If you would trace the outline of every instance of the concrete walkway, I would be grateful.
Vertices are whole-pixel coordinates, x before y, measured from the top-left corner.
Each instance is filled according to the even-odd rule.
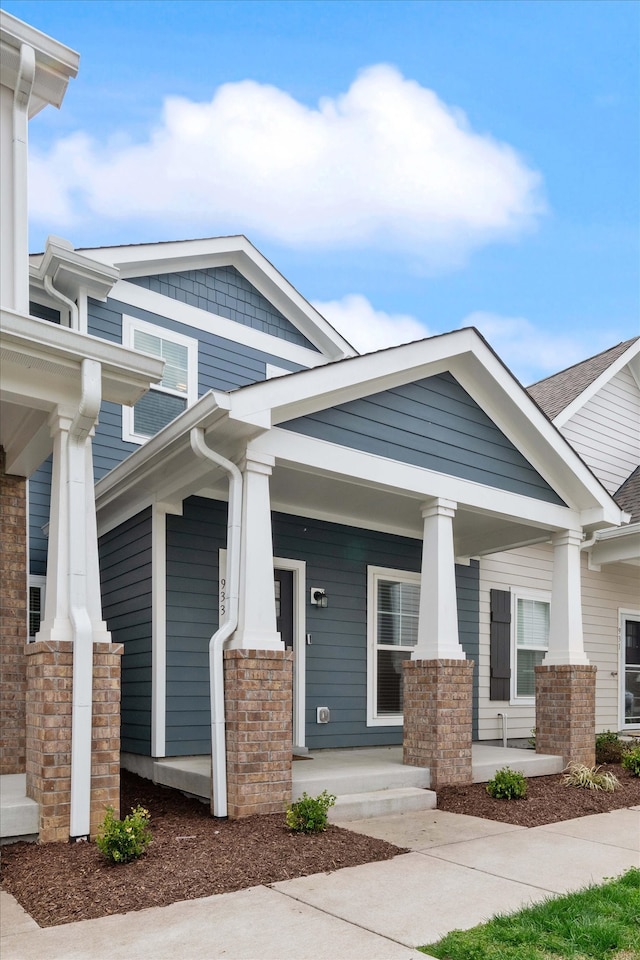
[[[414,947],[433,942],[452,929],[473,926],[500,912],[509,912],[550,895],[566,892],[612,877],[640,863],[640,806],[532,829],[433,810],[348,822],[349,829],[391,841],[412,851],[394,859],[250,889],[101,919],[42,929],[3,891],[0,903],[0,954],[4,960],[196,960],[401,960],[425,960]]]

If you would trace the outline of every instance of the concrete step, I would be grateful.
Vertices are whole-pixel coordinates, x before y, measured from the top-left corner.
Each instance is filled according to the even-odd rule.
[[[373,749],[362,748],[312,752],[310,760],[295,761],[292,768],[293,798],[298,799],[304,791],[310,796],[315,796],[324,790],[339,796],[405,788],[428,788],[430,784],[430,773],[428,769],[403,765],[401,748],[381,748]]]
[[[37,837],[39,830],[39,810],[38,803],[31,799],[26,797],[26,773],[0,776],[0,807],[2,814],[0,820],[0,841],[4,842],[15,839]]]
[[[337,797],[335,805],[329,810],[329,820],[336,823],[347,822],[355,820],[436,808],[436,793],[430,790],[413,787],[376,790],[364,793],[346,794]]]

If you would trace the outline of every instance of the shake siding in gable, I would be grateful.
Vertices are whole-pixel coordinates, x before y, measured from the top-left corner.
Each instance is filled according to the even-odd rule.
[[[416,572],[420,569],[421,541],[277,513],[273,515],[274,556],[305,561],[307,590],[312,586],[325,587],[330,605],[321,610],[306,603],[306,629],[313,641],[306,648],[306,671],[307,743],[311,748],[397,744],[402,742],[402,727],[366,727],[367,666],[367,566],[374,565]],[[226,537],[226,504],[193,497],[185,502],[183,517],[167,517],[167,755],[209,753],[208,641],[218,624],[218,556]],[[468,567],[456,567],[461,641],[469,658],[478,659],[478,565],[474,562]],[[329,706],[332,720],[327,726],[316,724],[316,706]]]
[[[640,462],[640,389],[628,368],[624,368],[604,386],[560,429],[563,434],[587,463],[610,493],[614,493]]]
[[[150,756],[151,746],[152,642],[152,545],[151,512],[149,508],[99,539],[99,549],[103,613],[114,642],[125,644],[122,664],[121,747],[123,751]]]
[[[444,373],[281,424],[286,429],[344,446],[470,480],[556,504],[562,504],[561,499],[452,376]]]

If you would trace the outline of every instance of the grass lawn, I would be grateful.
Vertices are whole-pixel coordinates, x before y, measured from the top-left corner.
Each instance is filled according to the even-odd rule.
[[[638,960],[640,956],[640,869],[632,868],[619,878],[568,895],[551,898],[510,915],[500,915],[488,922],[465,931],[453,931],[438,942],[419,949],[441,960],[557,960]]]

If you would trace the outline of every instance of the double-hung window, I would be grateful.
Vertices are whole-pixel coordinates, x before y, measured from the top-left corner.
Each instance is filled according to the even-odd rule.
[[[152,386],[148,392],[131,408],[123,408],[123,440],[141,443],[153,436],[182,412],[197,399],[197,367],[198,347],[196,340],[126,315],[123,319],[123,343],[136,351],[162,358],[165,362],[162,382]]]
[[[514,694],[515,698],[535,698],[535,667],[541,663],[548,649],[550,605],[548,600],[522,597],[515,595],[514,635],[515,667]]]
[[[28,593],[28,642],[33,642],[41,626],[41,622],[44,618],[45,602],[45,593],[46,577],[38,575],[31,575],[29,578]]]
[[[417,643],[420,588],[420,575],[386,568],[368,567],[368,698],[367,721],[369,725],[397,725],[402,723],[403,699],[403,662],[411,658],[411,652]]]

